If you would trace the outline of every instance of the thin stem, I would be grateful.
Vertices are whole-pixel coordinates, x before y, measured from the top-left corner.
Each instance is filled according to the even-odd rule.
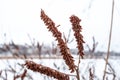
[[[105,80],[106,72],[108,61],[110,53],[110,49],[111,41],[112,33],[113,21],[114,9],[114,0],[113,0],[112,4],[112,8],[111,21],[110,29],[109,38],[108,46],[107,55],[105,67],[104,71],[103,80]]]
[[[78,67],[79,69],[80,61],[80,54],[79,56]]]
[[[80,80],[79,68],[80,62],[80,54],[79,56],[78,65],[76,71],[77,77],[76,75],[77,79],[78,80]]]
[[[77,67],[76,72],[77,76],[76,74],[77,80],[80,80],[79,69]]]

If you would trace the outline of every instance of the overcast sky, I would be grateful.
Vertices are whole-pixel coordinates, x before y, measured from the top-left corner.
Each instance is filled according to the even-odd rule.
[[[83,28],[82,33],[84,37],[85,42],[91,46],[92,46],[92,37],[94,36],[96,41],[98,41],[98,45],[97,50],[103,51],[107,51],[108,40],[110,23],[111,13],[112,4],[112,0],[0,0],[0,43],[6,42],[10,42],[12,39],[15,43],[19,44],[23,44],[27,43],[30,44],[30,40],[28,36],[28,34],[32,37],[30,38],[35,38],[35,40],[40,42],[41,43],[43,42],[47,44],[51,44],[51,42],[55,40],[52,36],[50,31],[49,33],[48,31],[40,18],[40,10],[43,9],[48,16],[56,23],[56,26],[60,24],[61,25],[58,29],[63,33],[63,32],[67,35],[69,31],[70,28],[72,27],[70,21],[69,22],[69,17],[74,14],[80,18],[81,19],[82,19],[81,23],[82,27]],[[120,2],[119,0],[115,0],[114,22],[113,27],[112,42],[111,46],[111,50],[114,51],[120,52],[120,6]],[[76,45],[75,40],[73,43],[69,44],[70,47],[75,47]],[[72,35],[74,33],[71,33],[71,39],[74,38]],[[3,35],[6,34],[6,37]]]

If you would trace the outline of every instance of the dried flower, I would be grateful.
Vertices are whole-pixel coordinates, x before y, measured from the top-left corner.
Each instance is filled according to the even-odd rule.
[[[70,17],[70,21],[72,24],[72,28],[74,32],[74,35],[76,39],[77,44],[78,52],[80,55],[82,59],[84,54],[83,52],[84,48],[83,47],[83,43],[86,43],[83,41],[83,37],[81,33],[80,35],[80,33],[82,29],[82,28],[79,24],[81,20],[77,17],[77,16],[73,15]]]
[[[56,26],[55,28],[55,23],[47,16],[43,10],[41,10],[41,17],[40,15],[41,18],[44,22],[46,26],[49,26],[46,28],[50,29],[48,30],[52,32],[54,37],[55,37],[58,42],[58,45],[60,49],[61,55],[62,55],[64,60],[65,60],[65,62],[68,66],[72,73],[73,72],[76,70],[76,65],[74,63],[73,57],[71,56],[70,51],[65,42],[63,41],[62,36],[60,30],[59,32]]]
[[[25,65],[27,68],[32,70],[33,71],[38,72],[42,74],[44,74],[48,76],[53,77],[59,80],[69,80],[69,75],[66,74],[58,71],[50,68],[48,67],[46,67],[40,64],[36,64],[35,62],[31,61],[26,61]]]

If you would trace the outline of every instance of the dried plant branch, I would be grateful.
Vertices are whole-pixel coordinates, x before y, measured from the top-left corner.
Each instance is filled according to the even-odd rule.
[[[80,25],[80,21],[81,21],[77,16],[73,15],[70,17],[70,21],[72,24],[72,28],[74,32],[74,35],[76,39],[77,44],[78,52],[81,57],[82,58],[83,58],[84,52],[83,53],[84,48],[83,47],[83,43],[85,43],[83,39],[82,33],[81,35],[80,33],[82,29],[82,27]]]
[[[112,71],[112,73],[115,73],[115,71],[109,62],[108,61],[108,65]]]
[[[23,73],[21,75],[21,80],[24,80],[25,76],[26,76],[27,70],[25,69]]]
[[[89,70],[89,80],[94,80],[94,75],[91,68]]]
[[[84,76],[82,76],[82,80],[86,80]]]
[[[97,47],[98,43],[98,42],[95,41],[95,37],[93,36],[92,40],[93,38],[93,44],[91,49],[90,47],[87,43],[87,47],[89,50],[89,52],[93,54],[95,51]]]
[[[80,75],[79,70],[80,60],[80,56],[79,54],[78,65],[76,69],[76,72],[77,76],[76,76],[78,80],[80,80]]]
[[[115,80],[116,76],[115,74],[110,72],[106,72],[106,74],[108,74],[113,75],[113,79],[111,80]]]
[[[88,44],[86,45],[90,53],[90,58],[93,58],[94,56],[94,54],[98,44],[99,43],[95,41],[95,37],[93,35],[92,40],[93,40],[92,47],[91,49],[90,46]]]
[[[2,70],[0,70],[0,77],[2,74]]]
[[[52,47],[51,51],[52,49],[52,54],[55,55],[56,54],[57,56],[58,47],[53,41],[52,43]]]
[[[110,49],[111,41],[112,33],[113,21],[114,9],[114,0],[112,2],[112,7],[111,20],[110,30],[109,37],[108,47],[107,54],[107,58],[104,60],[106,60],[105,67],[104,71],[103,80],[105,80],[106,72],[108,61],[110,53]]]
[[[5,72],[5,77],[6,79],[4,80],[8,80],[8,75],[6,69]]]
[[[14,76],[14,80],[18,79],[16,78],[21,78],[21,80],[25,80],[24,79],[26,75],[27,71],[26,68],[23,73],[19,75]]]
[[[30,36],[30,34],[27,34],[32,46],[35,47],[35,39]]]
[[[7,80],[7,71],[5,70],[4,69],[5,75],[4,77],[2,74],[3,71],[1,70],[0,74],[0,78],[4,79],[2,80]]]
[[[9,65],[11,64],[7,61],[8,63],[8,67],[11,68],[7,70],[7,69],[5,70],[12,72],[12,73],[16,73],[16,70],[11,66],[13,65]]]
[[[37,42],[37,46],[39,58],[40,59],[42,52],[42,47],[44,46],[43,42],[40,46],[39,42]]]
[[[25,66],[29,69],[33,71],[38,72],[42,74],[44,74],[48,76],[53,77],[59,80],[69,80],[69,75],[66,74],[58,71],[50,68],[48,67],[46,67],[40,64],[36,64],[35,62],[31,61],[26,61]]]
[[[67,46],[66,41],[65,43],[63,39],[62,38],[62,36],[60,30],[59,32],[56,26],[55,28],[55,23],[47,16],[43,10],[41,10],[41,17],[40,15],[41,18],[44,22],[47,27],[48,25],[47,29],[48,27],[49,31],[51,31],[53,35],[56,39],[58,41],[58,45],[60,49],[61,55],[62,55],[64,60],[65,60],[65,62],[68,66],[72,73],[73,72],[74,72],[76,68],[76,64],[75,66],[74,61],[72,55],[71,56],[70,51],[68,47]]]
[[[74,39],[72,38],[70,41],[71,29],[69,29],[69,34],[68,32],[67,38],[63,32],[63,37],[66,43],[70,43],[73,42]]]
[[[115,80],[116,76],[115,71],[109,62],[106,64],[108,65],[110,69],[108,69],[110,72],[107,71],[104,73],[109,74],[113,75],[113,79],[111,80]],[[104,60],[105,60],[105,59],[104,58]]]
[[[80,80],[80,77],[79,68],[76,68],[76,73],[77,75],[76,76],[77,80]]]

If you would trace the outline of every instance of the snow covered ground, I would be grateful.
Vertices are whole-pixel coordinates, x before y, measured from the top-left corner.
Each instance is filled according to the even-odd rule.
[[[80,70],[81,80],[89,80],[89,73],[90,67],[93,74],[94,72],[94,80],[102,80],[104,71],[104,67],[105,63],[104,59],[83,59],[85,60],[81,60],[80,66]],[[19,74],[23,73],[23,72],[25,68],[24,68],[19,64],[24,64],[25,62],[25,60],[21,59],[0,59],[0,71],[2,71],[1,75],[0,80],[6,80],[4,79],[7,75],[7,80],[13,80],[13,76],[15,75],[19,75]],[[75,75],[75,73],[70,73],[70,70],[69,72],[68,68],[63,59],[30,59],[33,61],[37,63],[39,63],[43,65],[48,66],[52,68],[68,74]],[[109,60],[110,66],[108,66],[107,72],[111,74],[107,74],[108,80],[112,80],[113,78],[112,72],[113,73],[117,76],[115,76],[115,80],[120,80],[120,59],[111,59]],[[26,76],[25,80],[39,80],[37,79],[44,80],[56,80],[52,78],[39,73],[31,71],[32,70],[27,70],[27,78]],[[72,77],[71,75],[70,80],[76,80],[76,79],[73,75]],[[77,66],[78,62],[78,59],[75,59],[75,63]],[[113,69],[113,70],[109,67],[111,66]],[[16,80],[20,80],[22,79],[18,79]],[[5,72],[6,70],[6,74]],[[86,79],[83,79],[84,78]]]

